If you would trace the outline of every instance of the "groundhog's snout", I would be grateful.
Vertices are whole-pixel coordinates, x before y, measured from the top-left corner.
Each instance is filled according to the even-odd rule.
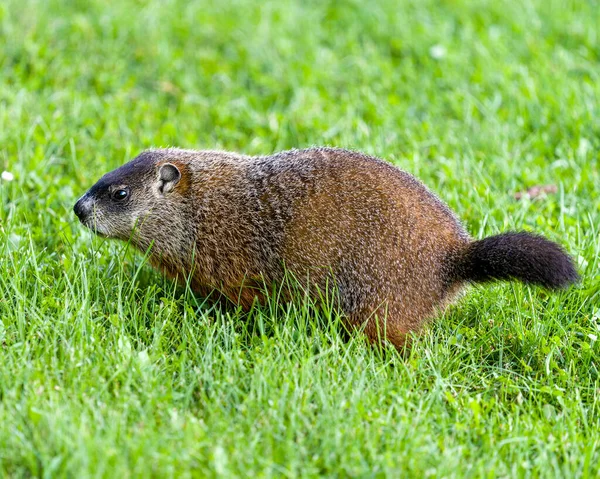
[[[86,219],[90,212],[90,207],[91,201],[86,194],[77,201],[74,206],[73,210],[76,215],[82,223],[85,223],[85,219]]]

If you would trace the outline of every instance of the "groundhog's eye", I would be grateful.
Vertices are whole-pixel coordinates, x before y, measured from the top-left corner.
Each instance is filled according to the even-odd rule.
[[[128,195],[129,194],[127,190],[123,189],[117,189],[119,190],[115,190],[112,194],[112,198],[117,201],[120,201],[125,199]]]

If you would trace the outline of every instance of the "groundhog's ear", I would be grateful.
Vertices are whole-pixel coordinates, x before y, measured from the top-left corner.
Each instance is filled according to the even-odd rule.
[[[179,169],[174,165],[170,163],[166,163],[161,165],[159,171],[159,180],[158,189],[161,194],[166,194],[172,191],[177,184],[181,178],[181,173]]]

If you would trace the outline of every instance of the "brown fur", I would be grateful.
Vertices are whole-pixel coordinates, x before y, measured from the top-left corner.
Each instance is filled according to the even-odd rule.
[[[472,241],[452,212],[434,195],[412,176],[381,160],[358,153],[339,149],[315,148],[285,152],[269,157],[247,157],[228,153],[171,149],[147,151],[128,164],[104,177],[82,199],[93,205],[95,213],[79,212],[82,222],[107,236],[127,239],[125,221],[138,220],[132,240],[141,251],[151,248],[151,264],[170,277],[180,279],[190,277],[193,288],[205,295],[213,287],[244,308],[264,299],[260,291],[263,285],[283,281],[286,269],[316,296],[335,283],[337,301],[350,325],[363,328],[372,341],[386,340],[398,347],[404,346],[408,332],[418,331],[424,322],[451,301],[467,280],[454,274],[454,258],[460,258]],[[157,189],[160,166],[168,163],[177,167],[182,176],[169,194],[162,195]],[[113,184],[131,185],[130,201],[121,208],[104,198]]]

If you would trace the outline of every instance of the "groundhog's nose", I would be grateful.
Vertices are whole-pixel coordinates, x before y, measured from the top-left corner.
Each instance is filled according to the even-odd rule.
[[[81,219],[81,217],[83,214],[82,205],[81,207],[82,200],[78,200],[75,204],[73,210],[77,217]]]
[[[86,216],[88,212],[87,211],[86,205],[88,202],[86,196],[84,196],[78,200],[74,206],[73,211],[81,221]]]

